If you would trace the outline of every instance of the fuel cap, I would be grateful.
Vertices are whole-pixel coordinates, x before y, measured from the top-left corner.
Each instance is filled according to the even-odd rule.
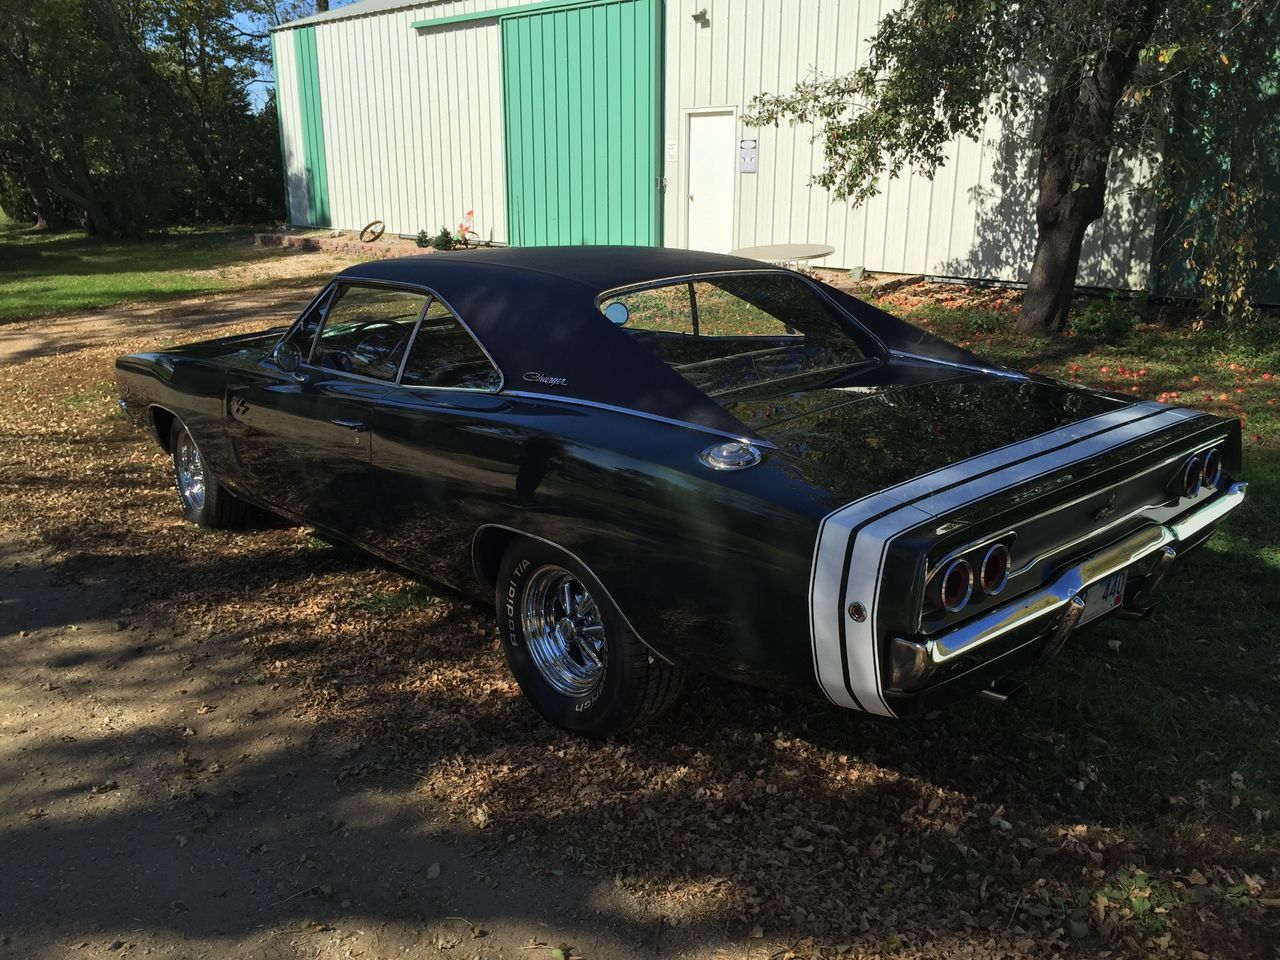
[[[743,469],[756,465],[762,458],[760,449],[754,445],[744,441],[727,441],[709,446],[700,453],[699,458],[702,463],[714,470],[736,470]]]

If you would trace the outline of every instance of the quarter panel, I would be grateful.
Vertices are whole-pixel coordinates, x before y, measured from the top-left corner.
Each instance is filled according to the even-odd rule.
[[[370,534],[370,545],[432,578],[466,588],[472,580],[470,549],[475,531],[492,523],[551,541],[578,556],[602,582],[646,644],[671,661],[706,672],[812,691],[812,667],[807,635],[806,595],[816,518],[826,511],[829,494],[802,482],[779,457],[749,471],[717,475],[696,459],[714,436],[626,415],[519,397],[476,395],[452,397],[452,409],[441,409],[439,396],[402,396],[380,413],[373,447],[383,524]]]

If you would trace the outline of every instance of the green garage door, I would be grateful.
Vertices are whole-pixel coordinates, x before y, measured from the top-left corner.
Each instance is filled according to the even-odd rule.
[[[555,244],[655,244],[659,242],[658,131],[660,121],[659,0],[591,0],[576,7],[502,18],[506,185],[510,241],[514,245]]]

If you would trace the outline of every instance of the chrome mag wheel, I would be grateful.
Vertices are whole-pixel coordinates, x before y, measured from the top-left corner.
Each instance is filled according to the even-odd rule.
[[[559,693],[578,698],[589,695],[598,688],[604,677],[607,653],[605,631],[598,606],[584,585],[570,571],[558,566],[546,565],[532,573],[524,589],[521,615],[523,632],[531,658],[542,677]]]
[[[190,435],[183,431],[178,440],[175,461],[179,493],[186,507],[191,511],[198,514],[204,507],[206,496],[206,484],[205,469],[201,455]]]

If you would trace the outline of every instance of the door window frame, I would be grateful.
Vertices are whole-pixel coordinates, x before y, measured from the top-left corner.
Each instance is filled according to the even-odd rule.
[[[287,339],[300,327],[313,310],[321,310],[322,316],[302,364],[309,369],[322,371],[326,377],[337,377],[410,390],[440,390],[484,394],[498,394],[505,388],[505,373],[489,351],[456,309],[432,288],[419,284],[358,278],[334,278],[300,314],[276,343]],[[328,316],[328,312],[339,289],[352,286],[371,287],[397,290],[426,296],[426,300],[413,326],[395,379],[391,381],[333,369],[317,367],[311,362]],[[443,386],[424,384],[405,384],[401,382],[404,370],[425,315],[437,300],[473,341],[499,376],[498,385],[490,388]]]

